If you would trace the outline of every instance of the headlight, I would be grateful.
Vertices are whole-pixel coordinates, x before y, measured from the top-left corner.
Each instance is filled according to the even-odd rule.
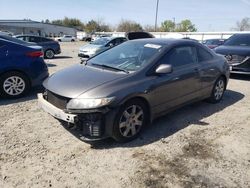
[[[82,99],[72,99],[68,102],[67,107],[67,109],[77,109],[75,110],[82,109],[90,109],[97,108],[108,105],[109,104],[113,101],[114,97],[109,97],[111,98],[106,98],[92,99],[88,98]]]

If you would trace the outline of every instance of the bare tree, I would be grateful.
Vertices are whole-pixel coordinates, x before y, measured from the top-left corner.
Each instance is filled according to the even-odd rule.
[[[250,18],[248,17],[243,18],[240,22],[239,20],[236,24],[236,28],[233,28],[233,30],[240,31],[249,31],[250,29]]]

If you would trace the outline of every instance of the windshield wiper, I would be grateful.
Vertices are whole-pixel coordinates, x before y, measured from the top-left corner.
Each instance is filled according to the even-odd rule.
[[[117,71],[121,71],[127,73],[128,75],[129,71],[115,67],[110,66],[108,65],[102,64],[98,64],[92,63],[92,65],[97,66],[104,67],[102,68],[112,69]]]

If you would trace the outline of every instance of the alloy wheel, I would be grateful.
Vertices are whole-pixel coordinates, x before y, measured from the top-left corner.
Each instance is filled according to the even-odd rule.
[[[220,100],[222,98],[225,88],[225,84],[223,80],[221,78],[216,84],[214,92],[214,96],[216,100]]]
[[[136,105],[132,105],[127,108],[123,112],[119,122],[119,128],[121,135],[128,138],[128,137],[132,137],[134,136],[140,131],[143,124],[144,118],[144,114],[143,110],[140,106]]]
[[[26,85],[25,87],[25,82],[21,77],[17,76],[10,76],[12,77],[8,77],[3,83],[3,88],[6,93],[11,96],[14,96],[22,94],[24,92]]]
[[[45,54],[46,58],[51,59],[54,57],[54,52],[51,50],[47,50]]]

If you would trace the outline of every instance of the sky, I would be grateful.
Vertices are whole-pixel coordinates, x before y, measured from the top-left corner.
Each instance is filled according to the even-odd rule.
[[[133,20],[143,25],[154,25],[155,19],[156,4],[157,0],[38,0],[0,0],[0,19],[29,19],[39,21],[47,19],[52,20],[59,19],[63,19],[64,17],[77,18],[84,22],[86,22],[92,19],[100,20],[115,27],[122,19]],[[171,20],[175,19],[176,23],[177,23],[184,19],[190,19],[195,25],[198,31],[229,31],[237,24],[235,23],[245,17],[250,17],[250,0],[159,0],[158,22],[159,27],[162,22],[167,19]]]

